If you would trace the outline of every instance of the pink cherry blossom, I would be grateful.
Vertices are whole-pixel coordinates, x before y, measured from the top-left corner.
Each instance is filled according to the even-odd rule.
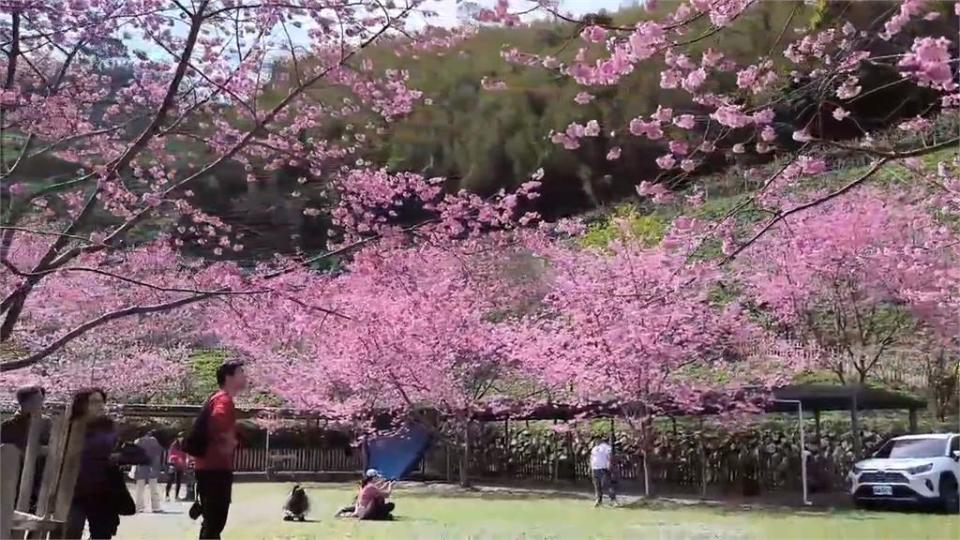
[[[899,66],[902,71],[922,85],[949,92],[958,89],[954,74],[951,69],[950,42],[947,38],[936,39],[927,37],[925,38],[916,38],[913,43],[910,52],[899,62]]]
[[[658,121],[651,121],[647,122],[638,117],[630,121],[629,128],[630,133],[636,136],[644,136],[651,140],[657,140],[663,138],[663,132]]]
[[[646,181],[642,181],[637,187],[636,190],[639,195],[650,197],[655,203],[665,203],[672,200],[672,193],[663,184]]]
[[[600,43],[604,41],[606,35],[606,31],[603,27],[592,25],[583,29],[580,35],[583,40],[592,43]]]
[[[832,113],[832,117],[839,121],[842,121],[847,118],[850,114],[850,112],[846,110],[841,107],[836,107]]]
[[[751,124],[754,120],[748,115],[744,114],[742,110],[738,107],[732,106],[722,106],[709,116],[726,127],[737,128],[744,127]]]
[[[595,96],[587,92],[580,92],[575,96],[574,101],[578,104],[585,105],[591,102],[595,99]]]
[[[693,129],[695,126],[695,116],[688,114],[683,114],[675,117],[673,121],[674,125],[683,129]]]
[[[668,170],[672,168],[676,165],[676,161],[675,157],[671,154],[666,154],[657,158],[656,161],[657,165],[662,169]]]
[[[688,145],[686,141],[678,140],[674,140],[669,142],[668,146],[671,152],[678,155],[686,155],[689,149]]]

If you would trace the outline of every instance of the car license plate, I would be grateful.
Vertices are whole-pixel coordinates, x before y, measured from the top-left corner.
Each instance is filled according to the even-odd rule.
[[[876,485],[871,487],[874,495],[880,495],[891,496],[893,493],[892,486],[886,485]]]

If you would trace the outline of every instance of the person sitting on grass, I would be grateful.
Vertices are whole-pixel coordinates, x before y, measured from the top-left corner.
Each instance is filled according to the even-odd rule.
[[[360,485],[360,490],[354,506],[348,506],[343,508],[337,513],[336,517],[355,517],[362,520],[393,520],[392,512],[395,508],[395,503],[385,501],[392,493],[393,482],[389,482],[375,469],[369,469],[365,473]]]
[[[362,476],[357,493],[352,504],[342,507],[334,516],[338,518],[349,517],[355,517],[356,506],[360,495],[363,489],[372,478],[367,475],[374,469],[370,469]]]
[[[283,521],[290,521],[297,520],[303,522],[309,510],[310,505],[309,500],[305,491],[298,483],[293,488],[284,505],[283,514]]]

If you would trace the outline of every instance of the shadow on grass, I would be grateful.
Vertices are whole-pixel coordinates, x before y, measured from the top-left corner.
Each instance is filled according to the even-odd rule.
[[[443,498],[466,499],[499,500],[511,501],[524,500],[540,501],[549,500],[580,500],[586,502],[593,500],[580,494],[559,492],[553,493],[474,490],[470,488],[447,491],[398,491],[396,495],[406,498]]]
[[[621,506],[622,508],[661,511],[679,511],[693,509],[710,512],[720,515],[742,514],[746,512],[759,514],[771,518],[802,517],[816,518],[831,517],[859,521],[869,521],[880,520],[889,515],[915,515],[920,514],[939,515],[927,508],[921,506],[881,507],[870,509],[859,509],[848,507],[811,507],[781,506],[760,506],[745,504],[740,505],[730,504],[710,504],[706,502],[702,504],[693,503],[687,504],[680,504],[669,501],[652,499],[635,501]]]

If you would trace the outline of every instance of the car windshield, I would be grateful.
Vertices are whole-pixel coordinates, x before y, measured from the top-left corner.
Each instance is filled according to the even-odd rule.
[[[873,456],[877,458],[930,458],[943,456],[945,451],[945,440],[937,438],[918,438],[914,439],[900,439],[889,441]]]

